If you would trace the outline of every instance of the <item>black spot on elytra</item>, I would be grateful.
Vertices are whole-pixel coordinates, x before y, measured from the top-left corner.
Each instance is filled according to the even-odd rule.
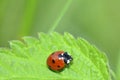
[[[55,62],[55,60],[52,60],[53,65]]]
[[[59,64],[57,67],[60,68]]]

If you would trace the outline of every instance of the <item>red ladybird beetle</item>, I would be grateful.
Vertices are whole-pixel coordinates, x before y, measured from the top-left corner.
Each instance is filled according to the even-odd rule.
[[[50,69],[54,71],[60,71],[64,69],[66,65],[68,65],[73,59],[67,52],[61,51],[55,51],[57,52],[53,52],[47,59],[47,64]]]

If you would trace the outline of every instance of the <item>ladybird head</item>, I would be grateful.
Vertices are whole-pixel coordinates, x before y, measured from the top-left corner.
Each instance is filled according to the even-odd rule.
[[[59,54],[59,58],[63,58],[66,65],[67,63],[67,65],[74,59],[66,52],[62,53],[64,54]]]

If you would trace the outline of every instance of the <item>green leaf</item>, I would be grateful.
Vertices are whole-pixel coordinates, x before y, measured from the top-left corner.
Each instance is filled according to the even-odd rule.
[[[117,72],[116,70],[117,74],[117,80],[120,80],[120,51],[119,54],[117,67]]]
[[[107,59],[104,53],[99,51],[97,48],[90,44],[85,40],[81,38],[75,39],[71,34],[67,33],[66,33],[63,35],[62,35],[58,33],[54,32],[50,34],[40,33],[39,34],[39,39],[38,39],[31,37],[25,37],[23,38],[24,42],[14,40],[10,42],[10,49],[6,49],[2,48],[0,50],[0,79],[17,80],[45,80],[43,79],[50,80],[64,80],[88,80],[109,80],[111,79],[110,72],[110,68],[109,68]],[[48,68],[46,64],[46,61],[47,57],[53,52],[58,50],[63,50],[69,52],[73,58],[73,60],[72,64],[68,67],[67,67],[61,72],[57,73],[50,70]]]

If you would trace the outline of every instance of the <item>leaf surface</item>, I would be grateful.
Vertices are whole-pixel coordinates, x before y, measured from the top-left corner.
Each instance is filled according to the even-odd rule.
[[[71,80],[109,80],[111,79],[109,71],[108,62],[106,57],[104,53],[98,50],[97,48],[90,44],[85,40],[81,38],[79,38],[75,39],[72,35],[68,33],[64,33],[64,35],[59,34],[59,33],[54,32],[50,34],[40,33],[39,34],[39,39],[38,39],[31,37],[23,37],[24,42],[23,42],[16,40],[10,41],[10,49],[6,49],[0,48],[0,79],[19,80],[41,80],[46,79],[53,80]],[[48,69],[46,62],[47,57],[53,52],[59,50],[63,50],[68,52],[73,58],[73,62],[61,72],[54,72]]]

